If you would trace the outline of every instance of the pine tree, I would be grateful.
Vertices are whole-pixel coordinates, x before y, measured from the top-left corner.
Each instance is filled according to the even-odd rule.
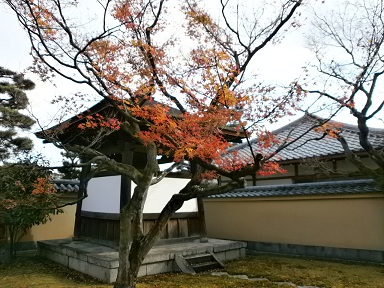
[[[63,158],[63,167],[57,169],[60,174],[61,172],[61,178],[64,179],[78,179],[80,176],[80,169],[75,167],[78,163],[79,162],[79,158],[77,154],[73,152],[69,151],[64,151],[66,152],[61,152],[61,154]]]
[[[18,129],[27,130],[36,122],[31,118],[19,112],[28,106],[28,99],[25,91],[34,89],[35,85],[31,80],[24,78],[24,75],[4,68],[0,66],[0,161],[4,161],[16,152],[27,151],[32,149],[33,144],[31,139],[24,137],[18,135]]]

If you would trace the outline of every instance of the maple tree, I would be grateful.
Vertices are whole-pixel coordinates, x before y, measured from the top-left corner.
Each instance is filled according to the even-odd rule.
[[[359,138],[361,147],[369,154],[371,159],[377,164],[378,169],[370,167],[363,163],[359,157],[352,152],[348,142],[342,135],[343,127],[329,127],[325,124],[322,128],[330,137],[337,138],[343,147],[347,157],[358,169],[374,178],[383,186],[384,180],[384,154],[382,150],[382,145],[377,145],[374,138],[370,137],[369,121],[375,117],[383,122],[384,100],[380,87],[383,81],[384,67],[383,61],[384,37],[384,2],[379,0],[365,2],[357,1],[349,1],[331,11],[318,9],[313,11],[312,35],[308,38],[310,47],[315,54],[318,62],[316,66],[316,81],[302,81],[302,83],[295,82],[294,85],[297,92],[325,99],[324,104],[331,112],[328,120],[341,111],[346,110],[355,118],[359,129]]]
[[[27,232],[32,226],[45,223],[50,220],[50,215],[64,212],[60,209],[55,209],[59,204],[59,200],[53,185],[49,180],[50,179],[48,170],[40,168],[34,161],[27,160],[20,163],[4,165],[0,166],[0,216],[6,228],[7,235],[9,239],[9,252],[11,257],[16,255],[16,244]]]
[[[20,23],[28,33],[35,62],[34,70],[44,78],[53,73],[77,83],[87,85],[118,113],[110,116],[98,114],[81,116],[83,121],[78,126],[79,130],[97,130],[100,136],[116,131],[123,133],[146,148],[146,166],[139,170],[133,165],[118,162],[97,150],[98,138],[85,145],[73,145],[56,141],[54,131],[45,131],[52,142],[87,159],[98,169],[106,168],[131,179],[136,185],[130,201],[121,209],[120,218],[119,267],[115,287],[135,287],[139,267],[173,213],[179,209],[186,200],[225,192],[244,185],[243,177],[257,172],[267,174],[278,171],[276,163],[265,164],[261,155],[255,155],[252,165],[222,161],[221,154],[230,144],[223,131],[229,127],[234,133],[248,138],[259,130],[262,122],[272,122],[296,110],[296,102],[302,100],[302,95],[272,95],[274,88],[256,82],[256,78],[250,74],[252,60],[258,52],[279,39],[285,29],[295,22],[296,11],[303,3],[299,0],[282,1],[281,6],[254,4],[252,12],[251,3],[243,6],[222,0],[217,3],[219,9],[206,10],[204,1],[186,1],[176,2],[144,0],[126,1],[101,1],[87,10],[95,14],[86,19],[78,13],[83,7],[76,1],[61,1],[5,0],[7,4],[16,14]],[[159,171],[158,155],[170,157],[176,164],[186,160],[194,167],[192,179],[179,193],[174,195],[164,208],[150,231],[145,236],[142,229],[143,209],[149,186],[161,180],[164,174]],[[213,185],[203,179],[221,174],[232,180],[222,186]],[[219,16],[211,14],[220,10]]]

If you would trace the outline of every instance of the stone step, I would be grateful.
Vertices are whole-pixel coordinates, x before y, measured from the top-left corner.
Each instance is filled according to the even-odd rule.
[[[207,271],[219,269],[221,269],[223,268],[219,263],[215,261],[210,261],[212,262],[205,262],[197,264],[191,265],[193,270],[197,273]]]
[[[175,255],[175,261],[178,266],[183,273],[194,274],[201,272],[217,269],[221,269],[225,267],[218,258],[211,252],[207,252],[207,253],[189,256]]]
[[[190,256],[186,256],[184,257],[188,263],[192,265],[194,264],[198,264],[206,262],[208,262],[212,261],[213,257],[211,254],[207,253],[207,254],[194,255]]]

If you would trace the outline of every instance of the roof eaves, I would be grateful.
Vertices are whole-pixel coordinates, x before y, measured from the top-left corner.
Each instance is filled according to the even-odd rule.
[[[79,180],[65,179],[57,179],[51,181],[54,186],[55,189],[60,193],[65,193],[78,192],[79,190],[80,181]]]
[[[337,195],[371,193],[379,193],[384,191],[371,179],[362,179],[360,180],[337,181],[306,183],[294,184],[259,186],[252,186],[240,189],[237,189],[227,193],[214,195],[207,198],[214,199],[237,198],[249,198],[272,197],[303,196]]]

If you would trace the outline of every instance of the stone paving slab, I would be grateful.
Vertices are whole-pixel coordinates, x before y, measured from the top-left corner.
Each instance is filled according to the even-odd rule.
[[[232,278],[240,279],[258,282],[271,282],[280,285],[284,285],[284,287],[289,286],[289,287],[298,288],[321,288],[317,286],[299,286],[291,282],[273,282],[266,278],[250,278],[246,275],[236,275],[230,274],[227,272],[212,272],[211,275],[216,276],[224,276]]]

